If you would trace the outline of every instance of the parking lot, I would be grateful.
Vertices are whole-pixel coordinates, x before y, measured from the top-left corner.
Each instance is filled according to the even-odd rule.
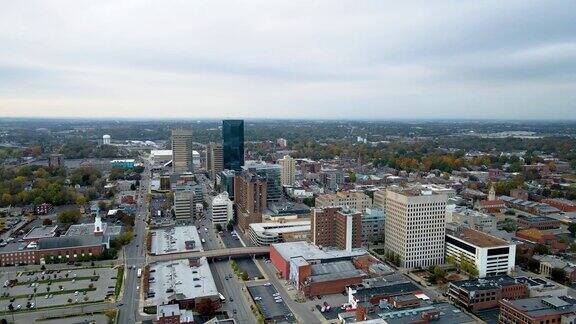
[[[168,226],[174,224],[174,220],[170,211],[169,205],[167,209],[163,209],[163,205],[168,202],[165,196],[156,195],[152,197],[150,204],[150,224],[153,226]],[[160,216],[157,214],[160,210]]]
[[[283,321],[294,322],[293,315],[283,300],[275,299],[275,294],[279,295],[274,286],[268,283],[261,285],[248,287],[249,292],[254,301],[260,308],[266,320]]]
[[[109,295],[113,295],[115,289],[117,269],[105,267],[107,268],[89,268],[83,269],[73,268],[58,270],[50,270],[34,272],[5,273],[0,275],[0,281],[4,284],[0,290],[0,310],[10,309],[10,304],[16,310],[20,309],[49,307],[70,304],[104,300]]]
[[[226,246],[228,248],[239,247],[243,247],[242,243],[241,242],[238,238],[237,236],[233,236],[230,232],[226,231],[223,231],[222,234],[219,234],[222,240]]]

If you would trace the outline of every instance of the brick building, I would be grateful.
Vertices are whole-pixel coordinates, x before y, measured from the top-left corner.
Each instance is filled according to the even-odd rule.
[[[544,216],[529,216],[519,215],[517,218],[517,224],[519,228],[525,228],[523,229],[533,228],[541,230],[556,229],[560,227],[561,221],[550,217]]]
[[[339,207],[328,207],[324,208],[316,208],[312,210],[311,225],[312,243],[320,247],[335,247],[341,249],[351,250],[353,248],[359,248],[362,244],[362,213]]]
[[[5,246],[0,249],[0,266],[27,264],[40,264],[42,260],[49,262],[52,258],[57,260],[64,259],[72,261],[76,260],[79,256],[99,256],[103,252],[105,247],[102,236],[74,236],[72,237],[63,236],[59,237],[53,237],[40,239],[35,242],[11,243]]]
[[[503,299],[516,299],[523,298],[528,296],[528,288],[526,284],[518,282],[513,278],[506,275],[500,276],[489,277],[482,279],[475,279],[452,282],[450,282],[448,290],[448,296],[454,303],[462,306],[471,311],[477,311],[485,309],[497,308],[499,301]]]
[[[282,278],[287,279],[295,285],[297,289],[310,296],[336,293],[343,292],[346,286],[359,283],[366,274],[351,261],[354,257],[366,255],[365,250],[355,250],[351,251],[339,250],[320,249],[314,245],[306,242],[290,242],[288,243],[271,244],[270,249],[270,260],[275,267]]]
[[[249,171],[244,171],[235,175],[234,184],[234,191],[235,203],[237,211],[237,216],[239,227],[244,231],[248,230],[249,224],[262,222],[262,214],[265,210],[267,205],[267,183],[265,179]]]
[[[576,319],[576,300],[565,295],[560,297],[539,297],[514,300],[500,300],[500,307],[499,323],[508,324],[517,323],[530,324],[553,323],[574,323]]]
[[[558,198],[548,198],[550,199],[546,199],[542,200],[542,202],[554,207],[564,212],[576,212],[576,202],[570,200]]]

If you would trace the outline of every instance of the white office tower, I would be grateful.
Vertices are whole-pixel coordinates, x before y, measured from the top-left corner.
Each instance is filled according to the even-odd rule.
[[[295,180],[295,160],[291,157],[289,155],[285,155],[283,158],[278,160],[278,162],[281,166],[281,184],[284,186],[291,186],[294,184]]]
[[[193,215],[193,206],[194,208],[193,199],[193,190],[175,190],[174,193],[174,210],[176,219],[191,219]]]
[[[226,225],[229,221],[233,219],[233,202],[229,198],[227,192],[223,192],[213,198],[210,207],[210,213],[214,225],[221,224],[222,226]]]
[[[193,148],[192,131],[183,129],[173,129],[172,132],[172,160],[173,168],[174,172],[193,172]]]
[[[104,134],[102,140],[103,138],[102,144],[106,145],[110,145],[111,143],[111,136],[106,134],[105,136]]]
[[[446,214],[447,194],[432,191],[419,186],[403,187],[394,186],[387,189],[386,203],[385,250],[399,256],[401,266],[407,268],[426,267],[443,263],[444,257],[446,226]]]

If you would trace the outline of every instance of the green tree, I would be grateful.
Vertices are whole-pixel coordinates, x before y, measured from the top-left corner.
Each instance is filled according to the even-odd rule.
[[[58,214],[57,218],[59,222],[66,224],[74,224],[78,222],[80,218],[81,214],[79,210],[75,209],[71,209],[69,210],[65,210]]]
[[[222,232],[222,228],[221,224],[216,224],[215,229],[216,227],[216,230],[220,232],[221,230]]]
[[[233,222],[231,221],[229,221],[226,226],[227,226],[227,229],[228,231],[232,231],[233,229]]]
[[[76,197],[76,201],[75,199],[76,204],[81,206],[86,204],[87,202],[87,200],[85,196],[81,194],[80,194]]]

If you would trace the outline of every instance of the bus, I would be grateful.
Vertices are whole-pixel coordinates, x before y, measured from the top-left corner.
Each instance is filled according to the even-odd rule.
[[[219,297],[221,302],[225,302],[226,298],[220,293],[219,292]]]
[[[137,273],[137,277],[140,278],[142,274],[142,269],[140,268],[138,268]]]

